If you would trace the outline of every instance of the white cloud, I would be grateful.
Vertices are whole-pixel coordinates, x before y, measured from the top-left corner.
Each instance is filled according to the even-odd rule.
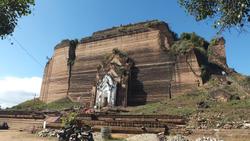
[[[2,79],[0,79],[0,103],[1,107],[5,107],[4,108],[13,106],[19,103],[26,101],[26,100],[34,98],[35,95],[35,93],[38,98],[40,91],[42,80],[40,77],[21,78],[18,77],[6,77]]]

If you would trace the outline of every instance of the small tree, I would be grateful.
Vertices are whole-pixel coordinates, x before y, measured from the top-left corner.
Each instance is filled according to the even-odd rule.
[[[65,126],[69,126],[76,123],[77,119],[77,113],[73,112],[72,112],[68,114],[63,117],[62,118],[62,125]]]

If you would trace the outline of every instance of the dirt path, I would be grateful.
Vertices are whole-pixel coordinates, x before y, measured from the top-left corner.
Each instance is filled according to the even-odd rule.
[[[0,141],[57,141],[57,138],[44,138],[36,136],[36,135],[25,132],[21,132],[16,130],[0,130]]]
[[[194,131],[192,135],[188,136],[188,139],[192,141],[200,137],[211,137],[219,139],[226,141],[250,141],[250,129],[211,129],[209,130],[198,130]]]

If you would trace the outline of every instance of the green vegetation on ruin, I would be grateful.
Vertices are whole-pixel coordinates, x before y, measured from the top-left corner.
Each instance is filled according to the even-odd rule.
[[[101,33],[105,31],[116,30],[122,32],[130,32],[140,28],[150,28],[158,25],[164,22],[157,20],[151,20],[153,21],[148,21],[135,24],[130,24],[123,26],[125,25],[122,25],[118,27],[113,27],[113,28],[98,32]]]
[[[43,110],[47,110],[58,111],[62,110],[76,107],[82,105],[79,103],[73,102],[69,99],[68,98],[64,98],[59,100],[58,100],[47,104],[43,102],[38,99],[28,100],[24,102],[10,108],[10,110],[39,110],[39,111]]]
[[[171,46],[170,51],[177,56],[181,55],[186,57],[193,51],[198,59],[198,61],[201,71],[201,75],[198,76],[202,78],[203,82],[205,82],[209,80],[211,76],[211,74],[218,73],[216,74],[221,74],[222,71],[226,71],[222,67],[209,60],[209,57],[214,57],[222,62],[225,62],[225,57],[221,56],[214,55],[213,50],[213,48],[217,46],[215,45],[222,43],[223,45],[226,41],[222,38],[215,38],[213,39],[209,42],[195,33],[191,33],[182,33],[179,38],[175,41],[173,45]],[[192,68],[190,65],[190,69],[192,70]],[[187,61],[186,59],[187,63],[190,63]]]
[[[200,52],[201,54],[206,55],[207,53],[206,51],[209,44],[205,39],[197,35],[193,32],[194,33],[183,33],[181,34],[179,39],[173,44],[171,48],[173,52],[177,55],[184,55],[195,49],[196,50]]]
[[[223,125],[229,122],[245,121],[249,120],[250,114],[250,96],[249,92],[250,84],[250,77],[240,75],[236,73],[226,78],[230,80],[231,84],[223,84],[217,79],[211,79],[205,84],[199,88],[195,88],[191,91],[185,94],[175,96],[171,99],[166,98],[166,99],[159,102],[151,103],[145,105],[134,107],[128,107],[129,112],[123,114],[164,114],[177,115],[184,116],[192,120],[193,118],[197,123],[197,115],[205,119],[208,119],[210,127],[215,127],[219,123]],[[221,90],[225,91],[233,97],[227,102],[216,101],[212,96],[212,90]],[[198,108],[198,103],[200,103],[203,102],[208,106],[205,108]]]

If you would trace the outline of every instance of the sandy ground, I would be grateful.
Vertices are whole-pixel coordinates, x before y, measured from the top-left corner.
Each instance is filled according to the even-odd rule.
[[[57,141],[57,138],[43,138],[36,136],[36,135],[25,132],[21,132],[17,130],[0,130],[0,141]]]
[[[191,136],[185,137],[192,141],[200,137],[204,137],[202,136],[218,138],[224,141],[250,141],[250,129],[242,130],[232,129],[234,130],[225,130],[215,131],[201,130],[197,131],[193,134]],[[58,139],[56,138],[48,138],[38,137],[37,135],[31,134],[27,132],[21,132],[17,130],[0,130],[0,141],[58,141]],[[127,138],[127,141],[153,141],[156,139],[156,135],[152,134],[133,135],[131,134],[112,134],[112,137],[117,138]],[[94,135],[95,141],[101,141],[101,138],[100,133],[94,133]]]

